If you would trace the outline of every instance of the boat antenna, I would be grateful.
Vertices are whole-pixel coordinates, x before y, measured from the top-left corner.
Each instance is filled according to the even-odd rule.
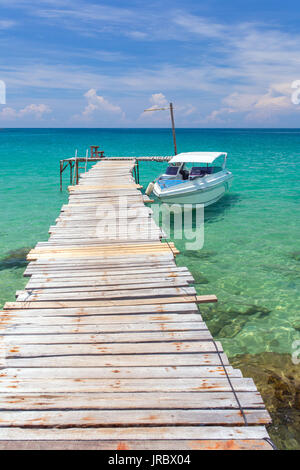
[[[169,110],[170,112],[171,121],[172,127],[173,138],[174,148],[174,154],[177,155],[177,150],[176,135],[175,130],[174,111],[173,104],[174,103],[170,102],[168,107],[157,108],[153,108],[145,109],[144,112],[158,111],[163,110]]]

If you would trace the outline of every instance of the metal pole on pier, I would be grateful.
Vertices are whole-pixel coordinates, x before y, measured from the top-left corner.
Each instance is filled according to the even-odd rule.
[[[175,127],[174,114],[173,107],[173,103],[170,103],[170,111],[172,127],[173,138],[174,146],[174,152],[176,156],[177,154],[177,147],[176,138]]]
[[[174,153],[176,156],[178,152],[177,151],[176,134],[175,130],[174,111],[173,104],[174,103],[170,102],[169,107],[157,108],[150,108],[143,111],[146,112],[156,111],[163,110],[170,110],[171,121],[172,127],[173,140],[174,146]]]

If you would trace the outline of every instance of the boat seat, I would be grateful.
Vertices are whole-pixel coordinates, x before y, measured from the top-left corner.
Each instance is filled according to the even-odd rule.
[[[202,177],[206,175],[207,174],[211,174],[213,169],[211,168],[213,167],[192,167],[189,175],[190,179],[192,179],[198,177]]]

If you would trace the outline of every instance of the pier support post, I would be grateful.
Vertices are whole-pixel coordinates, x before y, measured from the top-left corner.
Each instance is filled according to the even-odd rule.
[[[70,168],[70,185],[72,185],[72,180],[73,166],[72,161],[69,162]]]
[[[79,170],[78,165],[79,167],[78,162],[79,164],[78,159],[77,157],[75,161],[76,169],[76,185],[78,184],[79,178]]]
[[[63,166],[63,162],[61,159],[60,164],[60,191],[62,191],[62,178]]]

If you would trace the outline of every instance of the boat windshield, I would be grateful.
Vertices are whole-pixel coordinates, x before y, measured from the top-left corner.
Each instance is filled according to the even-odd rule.
[[[173,176],[177,175],[179,167],[178,166],[170,165],[169,165],[166,170],[166,175]]]
[[[184,172],[188,173],[189,178],[195,178],[213,174],[222,171],[222,167],[216,166],[191,166],[194,164],[185,164],[183,168]]]

